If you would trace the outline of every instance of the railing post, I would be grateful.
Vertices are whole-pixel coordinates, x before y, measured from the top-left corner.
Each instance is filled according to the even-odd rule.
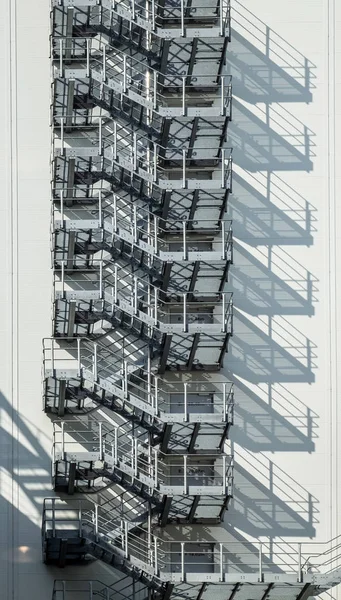
[[[155,535],[154,538],[154,569],[156,577],[158,574],[158,556],[157,551],[158,553],[158,548],[157,539]]]
[[[64,432],[65,423],[63,420],[61,423],[61,446],[62,460],[65,460],[64,453],[65,455],[65,430]]]
[[[59,66],[60,76],[63,77],[63,40],[61,37],[59,44],[59,49],[60,55]]]
[[[225,110],[225,101],[224,96],[225,92],[224,87],[224,76],[221,76],[221,116],[224,116]]]
[[[137,278],[138,277],[134,276],[134,287],[133,306],[133,310],[135,315],[137,315],[138,299],[138,291]]]
[[[154,404],[155,414],[158,414],[158,377],[155,377],[154,381],[155,393],[155,402]]]
[[[114,304],[117,305],[118,299],[118,267],[115,263],[114,268]]]
[[[223,148],[221,151],[221,187],[224,188],[225,188],[225,151]]]
[[[103,59],[103,64],[102,71],[103,69],[102,75],[102,79],[105,83],[106,79],[106,47],[103,43],[102,49]]]
[[[262,543],[260,543],[259,546],[259,574],[258,576],[259,582],[262,582],[263,580],[262,561]]]
[[[62,117],[60,118],[61,126],[61,155],[65,154],[64,153],[64,117]]]
[[[82,505],[80,500],[79,503],[78,515],[79,521],[79,536],[82,537]]]
[[[156,25],[155,22],[155,0],[152,0],[152,28],[154,32],[155,30]]]
[[[132,0],[132,18],[134,21],[135,17],[135,0]]]
[[[123,92],[125,93],[127,89],[127,57],[124,53],[123,60]]]
[[[97,371],[97,343],[94,343],[93,348],[94,348],[93,363],[93,373],[94,383],[96,383],[98,374]]]
[[[102,426],[102,422],[100,422],[98,423],[99,429],[99,457],[100,461],[103,461],[103,437]]]
[[[119,428],[115,427],[114,434],[114,462],[115,466],[117,466],[118,460],[118,429]]]
[[[224,34],[224,28],[223,11],[223,1],[225,0],[220,0],[220,35],[223,36]]]
[[[113,158],[116,162],[117,158],[117,123],[115,120],[113,123],[113,145]]]
[[[55,340],[53,337],[51,340],[51,364],[52,376],[54,377],[55,366],[55,362],[54,345]]]
[[[157,180],[157,155],[158,157],[157,150],[157,146],[155,142],[153,144],[153,181],[156,182]],[[148,170],[149,168],[149,163],[148,165]]]
[[[127,399],[128,393],[128,365],[127,361],[124,361],[124,385],[125,391],[124,389],[125,396]]]
[[[99,226],[101,229],[103,224],[102,213],[102,193],[100,189],[99,194]]]
[[[183,385],[184,385],[184,421],[187,422],[188,420],[188,404],[187,387],[188,385],[186,381]]]
[[[81,338],[77,338],[77,354],[78,372],[78,377],[81,377],[81,347],[80,349],[81,343]]]
[[[224,579],[223,568],[223,544],[221,543],[219,544],[220,548],[220,580],[222,583]]]
[[[154,322],[156,328],[158,324],[158,288],[156,287],[154,287]]]
[[[60,206],[61,224],[61,230],[64,226],[64,190],[61,190],[60,193]]]
[[[184,293],[183,296],[183,331],[186,332],[187,332],[188,327],[187,326],[187,293]]]
[[[65,262],[63,259],[61,262],[61,274],[62,292],[62,297],[64,300],[65,288]]]
[[[187,456],[185,453],[183,456],[183,460],[184,478],[183,486],[184,490],[184,495],[187,495],[187,487],[188,489],[187,482]]]
[[[113,220],[113,232],[116,233],[117,231],[117,199],[116,195],[113,195],[113,207],[114,211]]]
[[[222,479],[222,495],[225,496],[226,494],[226,456],[227,455],[223,454],[222,459],[222,472],[223,470]]]
[[[185,543],[183,542],[181,542],[181,581],[184,581],[185,579]]]
[[[227,388],[226,383],[223,383],[223,418],[225,421],[226,417],[227,408],[226,397],[226,390]]]
[[[157,451],[154,447],[154,463],[155,461],[154,476],[155,488],[157,488],[158,484],[158,456]]]
[[[134,438],[134,474],[136,478],[138,474],[138,442],[137,438]]]
[[[99,277],[99,281],[100,299],[104,298],[103,297],[103,265],[101,260],[100,264]]]
[[[154,215],[153,217],[154,223],[154,251],[156,255],[158,252],[158,220],[157,216]]]
[[[186,151],[187,150],[183,149],[182,154],[182,163],[183,168],[182,187],[185,188],[186,188]]]
[[[181,37],[184,37],[185,33],[184,20],[184,0],[181,0]]]
[[[129,555],[128,548],[128,523],[126,520],[124,523],[124,527],[125,545],[125,556],[127,559]]]
[[[100,116],[99,123],[99,135],[98,148],[98,152],[100,156],[102,153],[102,119]]]
[[[182,80],[182,115],[185,116],[186,114],[186,77],[183,77]]]
[[[138,240],[137,235],[137,209],[135,204],[134,203],[133,210],[133,239],[135,244],[136,244]]]
[[[157,107],[157,73],[154,69],[153,74],[153,106],[155,110]],[[155,22],[155,17],[154,20]]]
[[[56,533],[56,523],[55,518],[56,520],[55,509],[55,505],[56,499],[54,498],[52,498],[52,506],[51,510],[52,514],[52,537],[55,537]]]
[[[183,221],[183,228],[182,226],[183,232],[183,260],[187,260],[187,248],[186,231],[186,221]]]
[[[226,333],[226,321],[225,317],[226,307],[226,301],[225,303],[226,297],[224,291],[222,294],[222,332],[225,333]]]
[[[86,43],[86,75],[89,79],[90,75],[90,40],[91,39],[87,38]]]
[[[221,224],[221,239],[222,249],[221,247],[222,253],[222,260],[226,260],[226,253],[225,234],[225,223],[222,219]]]
[[[302,581],[302,558],[301,547],[301,543],[298,543],[298,557],[297,570],[298,582],[301,583]]]
[[[136,132],[133,132],[133,170],[136,171],[137,169],[137,136]]]
[[[95,537],[96,543],[98,540],[98,504],[95,504]]]

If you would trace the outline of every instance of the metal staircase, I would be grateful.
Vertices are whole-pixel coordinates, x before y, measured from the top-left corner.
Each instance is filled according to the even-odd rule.
[[[43,368],[44,410],[55,419],[52,455],[53,490],[62,496],[44,499],[42,537],[44,562],[61,566],[97,559],[112,567],[113,581],[55,581],[53,600],[93,598],[131,600],[167,600],[171,597],[205,600],[212,592],[217,600],[238,596],[258,600],[283,593],[302,600],[330,585],[305,568],[301,549],[287,544],[273,545],[232,541],[218,542],[193,526],[220,524],[233,494],[233,459],[229,445],[229,431],[233,423],[234,387],[219,374],[233,329],[233,300],[225,285],[233,259],[232,224],[224,218],[232,185],[232,152],[227,146],[228,125],[232,117],[232,82],[223,72],[230,31],[230,0],[52,0],[51,17],[52,84],[51,89],[52,165],[51,246],[53,274],[52,335],[43,341]],[[175,538],[168,524],[185,525],[190,539]]]

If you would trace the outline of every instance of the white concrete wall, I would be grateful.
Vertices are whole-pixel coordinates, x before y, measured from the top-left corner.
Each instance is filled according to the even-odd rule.
[[[235,184],[230,210],[236,239],[235,258],[230,287],[235,292],[235,333],[226,362],[227,374],[238,383],[236,424],[233,435],[237,469],[235,499],[225,525],[231,532],[236,527],[242,537],[326,540],[341,533],[339,519],[340,419],[338,405],[339,367],[338,350],[340,287],[337,277],[340,270],[340,211],[337,205],[340,177],[337,159],[340,155],[340,100],[341,3],[336,0],[242,0],[233,0],[233,41],[228,54],[229,70],[234,76],[234,120],[229,132],[235,155]],[[0,379],[0,517],[0,598],[44,600],[51,597],[53,578],[62,574],[40,564],[40,525],[42,497],[50,494],[50,427],[41,402],[41,338],[50,335],[49,176],[49,95],[50,77],[48,51],[49,11],[47,0],[0,0],[1,122],[1,182]],[[75,573],[66,568],[62,576],[92,577],[89,569]]]

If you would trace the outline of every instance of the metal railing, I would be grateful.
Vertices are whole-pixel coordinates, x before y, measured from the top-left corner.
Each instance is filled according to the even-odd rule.
[[[232,181],[232,148],[207,147],[183,146],[177,138],[169,138],[168,147],[164,147],[120,125],[115,121],[109,121],[101,117],[93,117],[90,124],[73,125],[65,131],[67,115],[60,118],[60,129],[58,138],[56,127],[53,142],[52,156],[56,157],[61,156],[76,156],[86,158],[97,156],[102,156],[111,164],[135,174],[151,184],[156,184],[165,189],[181,189],[186,188],[191,180],[199,181],[209,189],[217,188],[230,189]]]
[[[88,38],[51,38],[52,53],[57,63],[55,77],[83,79],[90,78],[91,95],[101,101],[105,98],[103,85],[120,97],[125,96],[136,102],[165,116],[170,114],[186,116],[189,108],[194,107],[196,111],[205,113],[202,107],[206,107],[206,114],[217,113],[211,109],[217,107],[221,116],[231,117],[232,95],[232,77],[227,75],[182,75],[165,75],[154,69],[148,69],[144,63],[96,40]],[[56,120],[65,114],[65,107],[61,106],[60,113],[55,109],[54,116]],[[179,71],[183,65],[179,62]],[[198,98],[201,102],[198,108]]]
[[[261,542],[257,540],[237,542],[232,538],[219,542],[203,536],[200,542],[181,539],[164,539],[155,535],[150,531],[135,526],[132,531],[130,522],[113,520],[103,512],[103,507],[91,502],[65,502],[52,498],[45,498],[44,504],[42,533],[44,537],[55,537],[62,535],[63,529],[70,530],[71,524],[81,537],[95,541],[98,545],[109,544],[113,551],[126,558],[133,565],[138,561],[141,569],[162,581],[184,582],[201,582],[205,574],[205,580],[214,583],[224,582],[231,583],[239,579],[243,582],[263,582],[265,575],[270,582],[272,574],[275,580],[284,582],[287,576],[289,582],[302,582],[307,571],[305,567],[307,554],[303,551],[314,545],[291,542]]]
[[[54,422],[53,441],[53,463],[60,461],[85,463],[96,461],[103,462],[103,468],[109,471],[118,469],[152,489],[157,489],[163,494],[169,493],[183,495],[198,493],[202,495],[209,494],[227,496],[232,496],[233,482],[233,457],[225,454],[217,455],[201,454],[166,454],[131,434],[126,426],[118,426],[109,420],[99,421],[94,418],[77,420]]]

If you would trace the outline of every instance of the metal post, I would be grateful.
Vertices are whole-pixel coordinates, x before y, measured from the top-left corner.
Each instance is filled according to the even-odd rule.
[[[65,262],[63,259],[61,262],[61,274],[62,292],[62,297],[64,300],[65,288]]]
[[[187,295],[185,292],[183,295],[183,331],[186,332],[187,332]]]
[[[182,226],[183,232],[183,259],[186,260],[187,260],[187,253],[186,236],[186,221],[183,221],[183,228]]]
[[[301,547],[301,543],[298,543],[298,559],[297,570],[298,582],[301,583],[302,581],[302,560]]]
[[[223,454],[222,459],[222,468],[223,472],[222,477],[222,495],[225,496],[226,494],[226,456],[227,455]]]
[[[95,537],[96,543],[98,540],[98,506],[99,505],[95,504]]]
[[[184,384],[184,421],[187,422],[188,420],[188,406],[187,387],[188,385],[186,381]]]
[[[86,76],[89,77],[90,77],[90,40],[91,39],[87,38],[86,43]]]
[[[226,326],[225,311],[226,313],[225,298],[226,296],[224,292],[222,294],[222,332],[225,333],[226,333]]]
[[[181,0],[181,37],[184,37],[185,33],[184,22],[184,0]]]
[[[123,60],[123,92],[125,93],[127,89],[127,57],[124,53]]]
[[[184,581],[185,579],[185,543],[183,542],[181,542],[181,581]]]
[[[137,277],[134,276],[134,289],[133,306],[134,314],[137,315],[138,301],[138,292]]]
[[[133,170],[136,171],[137,169],[137,136],[136,132],[133,132]]]
[[[262,543],[260,543],[259,546],[259,580],[261,583],[263,579],[262,564]]]
[[[154,381],[155,393],[155,403],[154,408],[155,410],[155,414],[158,414],[158,377],[155,377]]]
[[[188,492],[187,479],[187,456],[186,453],[183,457],[184,479],[184,485],[183,483],[184,489],[184,494],[185,496]]]
[[[223,383],[223,417],[225,421],[226,416],[226,412],[227,408],[226,403],[226,383]]]
[[[158,548],[157,539],[155,535],[154,537],[154,567],[156,577],[158,574],[158,556],[157,554]]]
[[[99,457],[100,461],[103,461],[103,441],[102,426],[102,422],[100,422],[98,423],[99,429],[99,446],[100,450]]]
[[[64,226],[64,190],[61,190],[60,193],[60,206],[61,224],[61,228],[65,227]]]
[[[56,533],[55,513],[55,498],[52,498],[52,537],[55,537]]]
[[[158,486],[158,456],[157,451],[154,447],[154,459],[155,463],[154,470],[154,478],[155,488],[159,487]]]
[[[137,238],[137,209],[135,204],[134,203],[133,210],[133,239],[135,244],[137,244],[138,239]]]
[[[94,346],[93,364],[93,374],[94,382],[97,382],[97,374],[98,376],[97,369],[97,343],[94,343],[93,348]]]
[[[79,503],[78,515],[79,521],[79,536],[82,537],[82,505],[80,500]]]
[[[78,377],[81,377],[81,349],[80,347],[81,343],[81,339],[79,338],[77,338],[77,353],[78,371]]]
[[[154,323],[157,328],[158,322],[158,288],[156,287],[154,287]]]
[[[223,36],[224,34],[224,30],[223,13],[223,1],[225,0],[220,0],[220,35]]]
[[[119,428],[115,427],[114,434],[114,465],[117,466],[118,458],[118,429]]]
[[[59,44],[60,48],[59,49],[60,53],[60,57],[59,66],[60,76],[63,77],[63,40],[61,37]]]
[[[225,235],[225,222],[223,221],[221,221],[221,236],[222,254],[222,260],[226,260],[226,254]]]
[[[183,165],[183,176],[182,187],[185,188],[186,188],[186,151],[184,148],[182,153],[183,157],[183,161],[182,159]]]
[[[61,423],[61,446],[62,460],[65,460],[65,455],[64,457],[65,449],[65,430],[64,432],[65,423],[63,420]]]
[[[61,122],[61,155],[65,154],[64,153],[64,119],[62,116],[60,120]]]
[[[138,442],[137,438],[134,438],[134,473],[135,477],[137,477],[138,471]]]
[[[128,549],[128,523],[126,520],[124,523],[124,527],[125,545],[125,556],[127,559],[129,554]]]
[[[155,142],[154,141],[153,148],[154,152],[153,157],[153,181],[156,182],[157,180],[157,146]]]
[[[221,116],[224,116],[225,111],[224,90],[224,76],[221,76]]]
[[[103,265],[101,260],[100,264],[99,277],[99,283],[100,295],[100,299],[104,298],[103,297]]]
[[[152,0],[152,28],[154,32],[155,30],[156,25],[155,22],[155,0]]]
[[[225,151],[226,150],[222,149],[221,154],[221,187],[224,188],[225,188]]]
[[[117,123],[118,122],[114,121],[113,126],[113,135],[114,139],[113,150],[113,159],[116,160],[117,160]]]
[[[224,544],[220,543],[220,581],[222,582],[224,580],[223,571],[223,545]]]
[[[129,396],[128,395],[128,366],[127,361],[124,361],[124,377],[125,397]]]
[[[182,115],[185,116],[186,112],[186,77],[183,77],[182,80]]]
[[[117,198],[115,194],[113,197],[113,204],[114,212],[113,221],[114,219],[113,228],[113,232],[117,233]]]
[[[106,46],[104,45],[102,46],[103,60],[103,68],[102,77],[103,81],[106,81]]]
[[[157,73],[154,69],[153,74],[153,106],[155,110],[157,107]]]
[[[154,251],[156,255],[158,252],[158,220],[157,216],[154,215],[153,217],[154,221]]]
[[[55,364],[54,347],[54,338],[52,338],[51,343],[51,364],[52,376],[54,377]]]
[[[135,17],[135,0],[132,0],[132,18],[134,21]]]
[[[117,305],[118,301],[118,268],[116,264],[114,266],[114,304]]]
[[[99,141],[98,143],[99,145],[98,152],[100,156],[102,153],[102,118],[100,118],[99,121]]]
[[[102,193],[100,189],[99,194],[99,226],[101,229],[103,224],[102,221]]]

